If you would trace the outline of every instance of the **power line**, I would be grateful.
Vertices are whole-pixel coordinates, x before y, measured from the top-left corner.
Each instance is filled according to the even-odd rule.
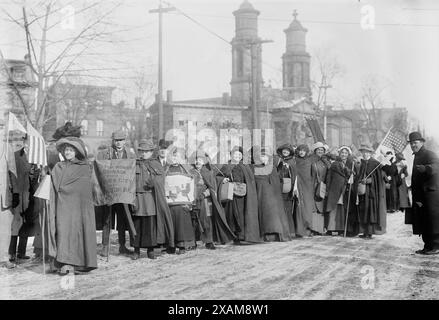
[[[360,22],[346,21],[324,20],[301,20],[301,22],[308,24],[322,24],[355,25],[360,25]],[[405,23],[377,23],[376,21],[375,26],[383,26],[406,27],[439,27],[439,24],[427,24]],[[231,20],[235,18],[232,17],[206,14],[191,14],[194,16],[200,16],[216,18],[225,19]],[[270,18],[258,17],[258,20],[263,21],[287,22],[292,22],[288,19],[274,18]]]

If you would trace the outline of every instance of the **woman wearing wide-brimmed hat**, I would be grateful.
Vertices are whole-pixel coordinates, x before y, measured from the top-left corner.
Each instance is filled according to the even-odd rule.
[[[51,195],[51,203],[50,208],[52,217],[55,217],[56,228],[55,239],[56,250],[55,257],[55,266],[59,268],[62,275],[76,271],[89,271],[97,268],[96,243],[96,232],[91,182],[92,172],[92,168],[86,160],[86,153],[83,142],[78,137],[66,137],[57,141],[56,146],[59,152],[63,155],[64,161],[56,163],[51,173],[53,198]]]

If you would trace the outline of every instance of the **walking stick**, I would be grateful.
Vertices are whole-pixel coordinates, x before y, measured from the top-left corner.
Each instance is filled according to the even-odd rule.
[[[344,237],[346,237],[347,231],[347,227],[349,212],[350,202],[351,196],[352,184],[349,184],[348,200],[347,207],[345,223],[344,233]],[[354,164],[354,160],[352,163],[352,165],[351,174],[353,175]]]
[[[110,205],[108,209],[109,211],[109,227],[108,238],[107,253],[106,251],[107,257],[107,262],[109,262],[110,249],[111,241],[112,222],[112,206]]]
[[[43,267],[43,273],[45,276],[46,271],[45,264],[45,256],[46,258],[45,251],[45,219],[47,208],[47,200],[44,200],[44,205],[42,221],[42,226],[41,230],[42,234],[42,241]]]

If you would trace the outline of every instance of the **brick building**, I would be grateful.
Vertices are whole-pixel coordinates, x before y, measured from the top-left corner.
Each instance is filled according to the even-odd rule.
[[[133,108],[126,108],[123,102],[113,103],[112,96],[115,87],[76,84],[66,81],[62,83],[58,83],[50,88],[50,99],[46,117],[53,117],[47,123],[43,130],[43,134],[46,140],[50,139],[56,128],[69,121],[76,125],[82,125],[81,136],[87,146],[89,153],[96,154],[100,145],[109,145],[111,142],[111,135],[113,131],[120,130],[126,131],[129,138],[129,143],[133,146],[136,142],[144,129],[146,125],[145,114],[144,110]]]

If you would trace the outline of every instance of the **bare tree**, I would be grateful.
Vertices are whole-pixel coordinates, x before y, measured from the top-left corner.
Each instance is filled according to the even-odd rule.
[[[378,134],[381,129],[381,122],[379,118],[379,111],[377,110],[384,108],[384,98],[385,90],[390,86],[390,82],[386,79],[377,75],[367,75],[362,79],[361,88],[361,100],[360,109],[365,120],[364,126],[366,129],[369,136],[370,141],[377,142]]]
[[[343,75],[345,71],[343,66],[339,62],[336,55],[333,53],[329,47],[323,47],[315,51],[317,52],[313,53],[313,58],[315,61],[314,66],[313,78],[316,80],[311,80],[311,86],[317,97],[315,102],[318,110],[326,103],[326,90],[332,86],[334,79]]]
[[[41,131],[45,123],[53,118],[55,114],[47,112],[48,101],[52,98],[50,88],[55,85],[68,73],[84,71],[84,67],[78,67],[78,62],[95,44],[105,41],[111,42],[112,35],[116,32],[115,25],[111,20],[111,16],[121,4],[101,1],[68,1],[47,0],[39,2],[34,2],[32,6],[23,6],[20,15],[15,17],[3,8],[3,13],[10,22],[19,25],[24,32],[29,59],[28,63],[31,68],[37,84],[36,97],[32,103],[25,104],[21,98],[24,115],[35,126],[37,130]],[[69,28],[69,22],[72,29],[69,36],[61,35],[60,28]],[[15,92],[20,95],[19,91]]]

